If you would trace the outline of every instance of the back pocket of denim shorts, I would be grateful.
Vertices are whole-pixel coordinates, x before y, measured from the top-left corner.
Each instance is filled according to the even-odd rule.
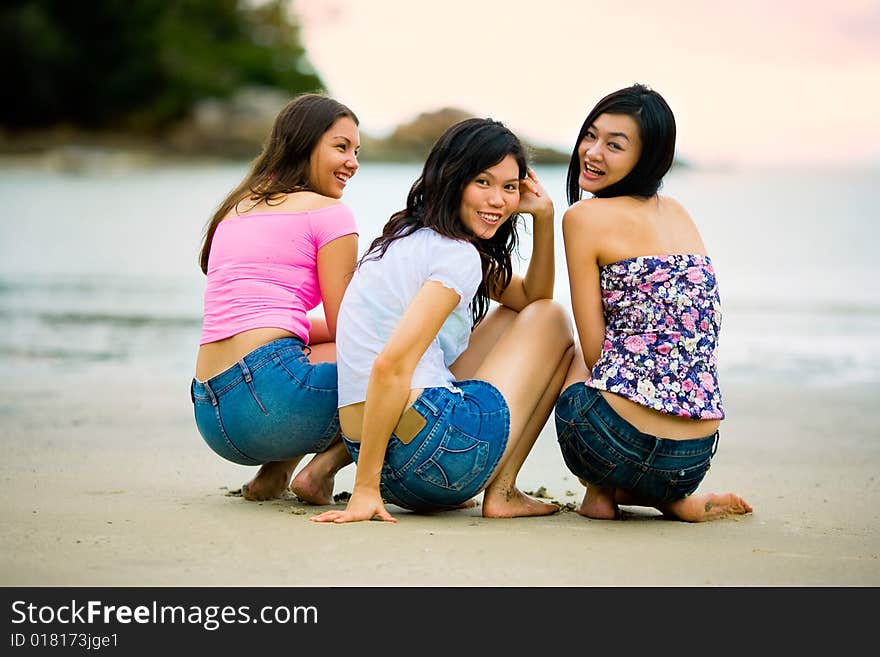
[[[667,490],[664,501],[672,501],[683,498],[695,492],[705,477],[711,465],[711,457],[702,462],[697,465],[682,469],[669,472],[667,482]]]
[[[489,444],[473,437],[450,425],[446,430],[440,444],[432,455],[415,470],[414,474],[424,481],[448,490],[457,491],[464,489],[479,475],[484,471],[488,459]]]

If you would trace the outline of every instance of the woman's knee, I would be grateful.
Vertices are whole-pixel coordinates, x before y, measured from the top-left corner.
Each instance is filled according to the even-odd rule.
[[[523,321],[533,322],[541,325],[546,332],[545,336],[550,337],[554,334],[550,332],[555,331],[560,340],[567,345],[573,344],[573,329],[571,317],[565,308],[557,302],[551,299],[541,299],[531,303],[519,313]]]

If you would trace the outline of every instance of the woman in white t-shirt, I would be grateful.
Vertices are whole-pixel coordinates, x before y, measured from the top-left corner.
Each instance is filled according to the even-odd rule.
[[[345,445],[358,464],[353,492],[345,510],[330,510],[311,519],[322,523],[378,519],[395,522],[382,500],[418,512],[462,507],[483,490],[482,516],[489,517],[541,516],[555,513],[559,507],[528,497],[515,487],[518,473],[550,413],[574,353],[570,317],[552,300],[554,281],[554,208],[551,200],[527,166],[521,141],[502,124],[489,119],[468,119],[450,127],[432,148],[422,172],[409,192],[406,208],[394,214],[363,257],[341,303],[337,332],[340,421]],[[533,251],[525,277],[513,273],[512,254],[516,247],[520,212],[533,215]],[[500,304],[490,312],[490,300]]]

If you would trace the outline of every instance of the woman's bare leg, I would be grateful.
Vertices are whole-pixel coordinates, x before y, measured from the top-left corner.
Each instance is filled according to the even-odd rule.
[[[352,463],[352,458],[339,437],[325,451],[315,455],[309,462],[296,476],[290,484],[290,490],[301,500],[310,504],[319,505],[326,505],[333,504],[333,491],[335,476],[342,467]]]
[[[289,488],[301,501],[316,505],[326,505],[333,504],[333,491],[335,476],[339,470],[353,462],[338,434],[333,443],[323,452],[314,455],[301,471],[296,476],[290,484]],[[310,345],[309,362],[314,363],[336,361],[336,351],[335,342],[318,342]],[[329,335],[323,318],[310,318],[312,322],[312,335]]]
[[[741,497],[733,493],[715,493],[693,494],[685,498],[668,503],[659,503],[639,498],[633,495],[631,491],[616,489],[616,503],[630,506],[641,506],[655,508],[668,518],[689,522],[702,522],[719,519],[733,515],[743,515],[753,512],[752,507]]]
[[[753,509],[747,502],[736,494],[730,493],[719,494],[715,493],[708,493],[704,494],[694,495],[666,504],[656,505],[654,506],[665,515],[680,520],[690,522],[701,522],[719,519],[733,515],[741,515],[751,513]]]
[[[543,515],[557,511],[560,507],[556,504],[541,502],[523,494],[516,486],[516,479],[520,470],[554,408],[573,349],[570,346],[563,356],[558,368],[520,433],[519,438],[503,458],[499,469],[486,490],[484,496],[483,517],[512,517],[526,515]]]
[[[503,306],[497,306],[487,314],[471,335],[468,347],[449,368],[457,380],[465,380],[474,378],[476,372],[488,353],[516,318],[519,313]],[[472,508],[480,504],[479,500],[475,497],[465,502],[463,508]]]
[[[542,300],[531,304],[519,313],[500,306],[475,330],[467,351],[453,365],[452,370],[458,379],[473,378],[487,381],[498,388],[507,401],[510,412],[510,434],[507,447],[484,493],[483,512],[484,517],[508,517],[546,515],[556,512],[560,507],[530,498],[516,488],[516,478],[537,437],[547,420],[558,395],[572,356],[572,333],[570,320],[561,306],[549,300]]]
[[[471,334],[467,348],[449,368],[457,380],[473,379],[477,371],[489,353],[495,346],[517,317],[519,313],[504,306],[497,306],[489,312]]]
[[[579,480],[586,488],[585,494],[580,506],[577,510],[577,514],[593,519],[611,520],[620,518],[620,512],[616,498],[617,489],[613,487],[604,487],[595,485],[579,478]]]
[[[263,501],[280,497],[287,487],[293,472],[302,458],[301,456],[290,460],[270,462],[262,465],[257,474],[250,482],[242,485],[241,491],[244,498],[251,501]]]
[[[580,515],[594,519],[614,519],[619,518],[620,514],[616,496],[617,489],[610,487],[603,487],[592,484],[583,479],[579,478],[580,483],[585,486],[586,490],[580,506],[577,511]],[[589,372],[585,363],[579,342],[575,340],[574,354],[560,392],[566,390],[570,385],[584,384],[589,377]]]

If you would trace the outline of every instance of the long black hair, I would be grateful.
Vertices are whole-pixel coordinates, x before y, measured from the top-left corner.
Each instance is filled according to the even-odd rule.
[[[642,145],[640,157],[633,169],[621,180],[596,192],[595,196],[602,198],[621,196],[632,196],[645,199],[654,196],[660,189],[663,178],[672,165],[675,151],[676,127],[673,113],[661,95],[644,84],[636,84],[609,94],[600,100],[587,116],[575,142],[567,174],[567,197],[570,205],[582,198],[578,181],[583,164],[580,159],[578,149],[586,133],[601,114],[623,114],[631,117],[638,126]]]
[[[512,278],[512,255],[518,244],[517,228],[521,218],[516,212],[500,226],[490,239],[481,239],[472,234],[461,221],[460,210],[464,189],[477,175],[499,163],[510,154],[517,162],[520,179],[527,177],[527,165],[525,152],[520,140],[500,122],[490,119],[471,118],[460,122],[447,129],[432,147],[421,173],[409,191],[405,208],[393,214],[385,225],[380,236],[374,239],[361,261],[380,259],[392,243],[426,226],[442,235],[474,244],[481,256],[483,278],[470,308],[473,325],[478,324],[489,310],[491,292],[499,293],[506,288]]]

